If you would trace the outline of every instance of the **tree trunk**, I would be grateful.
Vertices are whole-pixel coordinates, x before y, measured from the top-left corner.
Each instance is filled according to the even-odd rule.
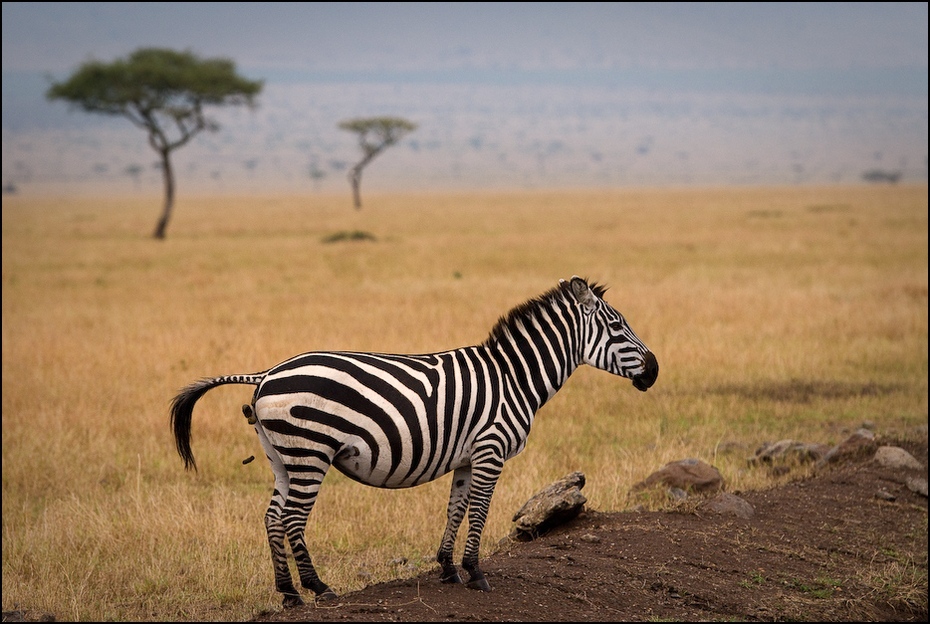
[[[353,192],[354,206],[357,210],[361,209],[360,189],[361,171],[362,163],[361,162],[350,170],[349,179]]]
[[[362,160],[355,165],[349,172],[349,179],[353,190],[354,202],[355,209],[361,209],[360,186],[362,170],[366,166],[384,149],[385,145],[383,143],[381,146],[365,149],[365,154]]]
[[[153,236],[157,239],[164,239],[168,223],[170,219],[173,208],[174,194],[174,185],[173,172],[169,160],[170,150],[163,149],[159,151],[161,157],[165,195],[163,212],[156,226]]]

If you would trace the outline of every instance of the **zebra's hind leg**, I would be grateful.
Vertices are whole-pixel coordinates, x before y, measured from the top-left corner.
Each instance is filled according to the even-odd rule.
[[[471,480],[471,470],[469,465],[455,470],[453,477],[447,512],[447,523],[437,555],[437,561],[442,568],[440,579],[442,583],[462,583],[457,567],[453,564],[453,555],[454,545],[457,533],[466,511],[469,499],[469,491]]]
[[[280,454],[271,443],[260,421],[256,420],[253,424],[271,465],[275,478],[275,490],[265,517],[265,522],[275,575],[276,590],[282,594],[284,609],[304,604],[293,582],[286,555],[285,538],[290,542],[303,587],[313,590],[318,597],[326,599],[335,597],[335,593],[319,579],[313,566],[304,541],[304,529],[328,464],[318,471],[322,473],[315,480],[292,479]]]
[[[277,500],[278,494],[277,490],[265,516],[265,522],[274,570],[276,590],[283,595],[283,608],[290,608],[304,604],[293,582],[287,560],[285,546],[285,530],[281,518],[281,503]]]
[[[305,532],[307,521],[316,499],[320,485],[325,474],[325,469],[320,476],[292,478],[290,482],[289,494],[283,511],[283,521],[287,535],[297,566],[302,587],[314,591],[317,600],[328,600],[336,598],[337,594],[319,578],[306,545]]]
[[[265,524],[274,570],[276,590],[283,595],[283,608],[289,608],[304,604],[297,590],[294,585],[287,559],[285,542],[286,531],[282,516],[285,503],[290,488],[286,470],[280,456],[271,446],[260,424],[256,423],[255,428],[265,449],[275,476],[275,486],[273,495],[265,516]]]

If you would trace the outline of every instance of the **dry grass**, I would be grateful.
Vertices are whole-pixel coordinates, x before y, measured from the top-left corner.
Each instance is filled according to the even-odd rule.
[[[243,619],[277,605],[262,519],[271,489],[271,474],[262,459],[244,466],[241,459],[263,453],[239,410],[252,390],[229,385],[205,396],[194,413],[193,446],[201,472],[184,473],[168,430],[167,403],[181,386],[201,376],[259,371],[303,350],[326,349],[426,352],[481,342],[500,314],[576,273],[611,285],[607,296],[657,355],[662,369],[656,386],[645,395],[603,372],[582,368],[538,417],[527,450],[508,464],[494,498],[483,545],[486,553],[510,530],[510,515],[537,490],[574,469],[586,472],[589,503],[600,510],[624,509],[630,487],[667,461],[696,456],[718,466],[732,490],[762,486],[769,477],[746,470],[745,456],[761,442],[789,437],[832,443],[867,419],[883,432],[904,430],[927,421],[927,187],[370,195],[360,213],[352,210],[346,196],[181,198],[166,242],[150,240],[159,198],[42,199],[3,197],[3,609],[28,608],[71,620]],[[448,478],[406,492],[366,489],[335,473],[328,476],[308,527],[308,540],[323,578],[341,592],[429,565],[443,527]],[[339,232],[370,233],[329,242]]]

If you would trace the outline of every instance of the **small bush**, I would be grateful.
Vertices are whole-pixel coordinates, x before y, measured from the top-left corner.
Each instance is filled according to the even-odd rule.
[[[322,240],[323,243],[332,243],[344,241],[361,241],[368,240],[375,241],[376,237],[372,234],[368,232],[357,230],[352,231],[341,231],[325,237]]]

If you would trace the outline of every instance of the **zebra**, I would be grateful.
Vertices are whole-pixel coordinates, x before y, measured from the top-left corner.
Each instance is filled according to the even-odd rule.
[[[632,380],[633,387],[645,392],[658,378],[657,358],[636,335],[622,315],[603,299],[606,287],[576,276],[521,304],[500,318],[483,344],[430,354],[412,355],[335,351],[308,352],[291,358],[263,372],[204,378],[183,388],[171,403],[170,414],[177,450],[187,469],[197,469],[190,444],[193,405],[210,389],[226,384],[250,384],[256,386],[251,402],[242,411],[254,427],[274,474],[274,491],[264,519],[272,557],[276,591],[282,594],[285,609],[303,604],[288,567],[284,539],[289,542],[302,587],[314,591],[316,601],[336,598],[335,592],[318,577],[305,542],[304,531],[323,479],[331,465],[359,483],[382,488],[404,488],[419,485],[453,472],[446,524],[436,556],[442,583],[463,583],[452,557],[458,529],[467,513],[469,523],[461,567],[469,574],[465,587],[485,591],[492,590],[478,563],[479,546],[493,492],[506,461],[523,451],[536,412],[561,388],[575,369],[584,363]]]

